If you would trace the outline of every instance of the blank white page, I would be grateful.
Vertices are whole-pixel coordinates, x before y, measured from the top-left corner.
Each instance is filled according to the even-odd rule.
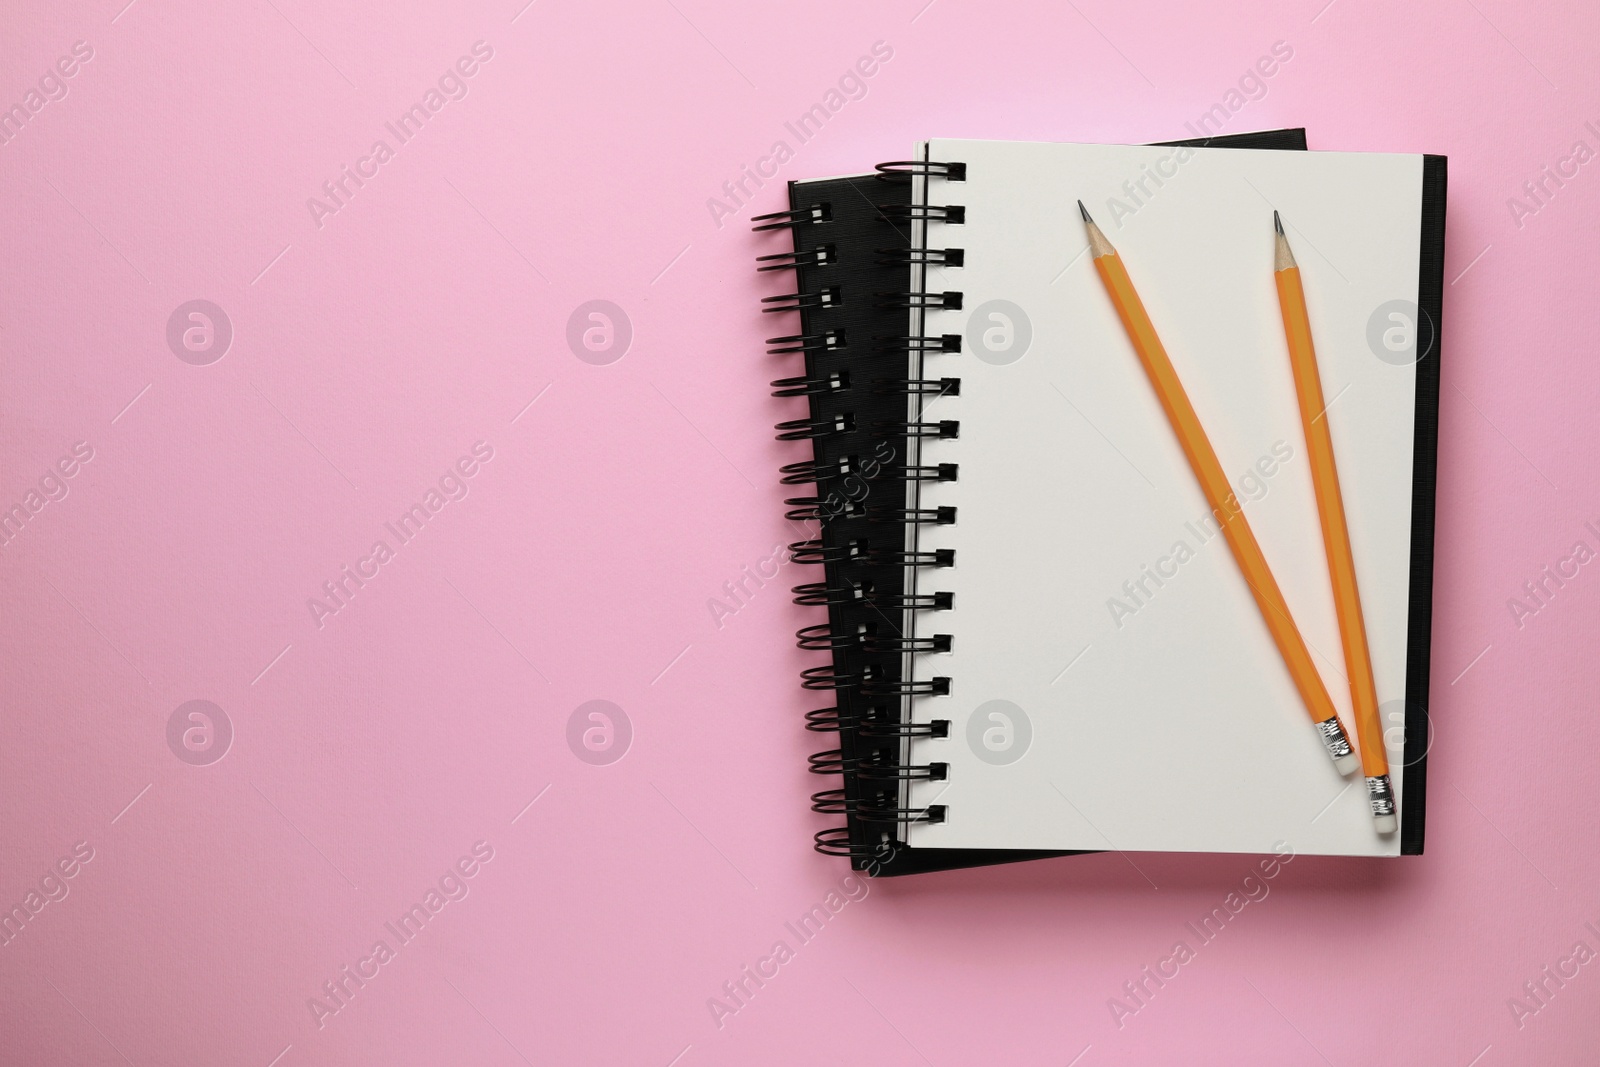
[[[964,224],[927,223],[927,247],[964,249],[964,266],[929,269],[925,289],[963,293],[962,309],[927,311],[921,333],[964,335],[961,354],[927,354],[912,376],[961,378],[960,395],[934,400],[921,417],[960,420],[959,438],[923,442],[919,463],[959,463],[958,480],[917,486],[918,507],[956,506],[956,523],[918,529],[917,548],[955,548],[955,566],[917,572],[917,592],[952,591],[953,609],[910,613],[915,632],[952,634],[952,652],[909,656],[914,678],[950,677],[951,694],[910,699],[914,720],[950,719],[950,737],[909,743],[914,763],[948,763],[948,779],[909,786],[911,805],[946,804],[947,822],[908,828],[913,847],[1269,852],[1282,840],[1302,854],[1398,855],[1399,837],[1374,832],[1362,777],[1336,774],[1265,625],[1199,488],[1091,263],[1076,201],[1081,198],[1120,253],[1210,437],[1354,742],[1341,645],[1274,282],[1272,209],[1280,210],[1305,283],[1381,702],[1388,705],[1393,782],[1404,806],[1400,703],[1405,691],[1415,368],[1376,355],[1368,329],[1389,302],[1418,300],[1422,156],[934,140],[925,159],[967,163],[966,181],[930,180],[928,201],[966,207]]]

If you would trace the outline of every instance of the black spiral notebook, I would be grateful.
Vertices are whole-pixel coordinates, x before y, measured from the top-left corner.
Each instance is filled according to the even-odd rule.
[[[782,469],[791,520],[817,523],[817,536],[790,546],[793,559],[819,572],[794,590],[797,603],[825,610],[825,619],[798,631],[799,646],[822,654],[801,683],[828,705],[807,713],[805,726],[833,743],[811,757],[811,771],[831,781],[811,798],[814,810],[843,820],[816,834],[816,848],[872,875],[897,875],[1103,850],[1271,851],[1280,822],[1244,819],[1237,832],[1211,829],[1182,768],[1166,768],[1161,719],[1140,720],[1140,709],[1171,704],[1157,691],[1125,700],[1096,690],[1098,671],[1138,690],[1143,661],[1214,655],[1161,629],[1194,614],[1183,598],[1228,597],[1207,588],[1232,562],[1187,532],[1196,558],[1157,600],[1149,580],[1128,598],[1106,577],[1141,579],[1138,545],[1122,564],[1115,552],[1134,541],[1092,516],[1050,512],[1050,485],[1062,484],[1084,500],[1099,492],[1132,531],[1160,530],[1161,507],[1182,515],[1184,484],[1165,464],[1156,425],[1094,427],[1094,415],[1141,398],[1097,402],[1095,379],[1073,380],[1075,333],[1050,326],[1054,305],[1092,299],[1071,248],[1049,249],[1012,218],[1002,232],[994,223],[1019,197],[993,180],[996,171],[1057,173],[1040,152],[1060,148],[1062,186],[1104,186],[1106,211],[1131,215],[1126,233],[1151,232],[1191,194],[1223,180],[1209,152],[1130,157],[1124,188],[1075,165],[1074,147],[950,141],[984,164],[930,154],[865,175],[789,183],[790,210],[756,218],[757,231],[790,231],[793,248],[759,257],[760,270],[793,274],[795,292],[765,300],[767,313],[797,313],[798,331],[771,339],[769,353],[803,362],[804,372],[774,381],[774,395],[805,402],[805,415],[779,424],[779,435],[811,453]],[[1392,515],[1404,490],[1404,522],[1374,521],[1373,575],[1388,582],[1403,547],[1405,589],[1376,626],[1397,689],[1391,752],[1404,767],[1400,840],[1371,848],[1358,834],[1333,774],[1293,786],[1309,798],[1326,786],[1328,810],[1309,822],[1296,851],[1382,855],[1422,851],[1444,186],[1442,157],[1385,165],[1348,162],[1377,203],[1396,202],[1392,229],[1409,233],[1414,261],[1393,267],[1397,301],[1412,298],[1413,349],[1370,358],[1402,375],[1356,366],[1363,381],[1347,407],[1373,420],[1408,403],[1405,484],[1373,478],[1372,513]],[[1250,477],[1267,487],[1258,514],[1283,511],[1284,536],[1293,536],[1294,478],[1306,474],[1299,438],[1282,433]],[[1296,763],[1307,729],[1285,713],[1282,740],[1245,737],[1243,747],[1301,782],[1324,768]],[[1169,149],[1305,150],[1303,129],[1171,142]],[[1129,759],[1164,785],[1118,799],[1114,774]],[[1119,507],[1132,490],[1096,483],[1100,474],[1132,480],[1130,450],[1139,453],[1148,500]],[[1050,437],[1080,418],[1110,446]],[[1052,603],[1035,611],[1021,585],[1053,582]],[[1263,181],[1291,200],[1299,179],[1266,171]],[[1218,709],[1213,750],[1231,753],[1224,711]],[[1002,294],[1030,291],[1035,321]],[[1122,597],[1131,619],[1100,606]],[[1247,431],[1237,454],[1251,458]]]

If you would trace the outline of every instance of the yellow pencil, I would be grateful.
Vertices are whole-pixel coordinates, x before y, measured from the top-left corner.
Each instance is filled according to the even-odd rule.
[[[1278,212],[1274,211],[1275,249],[1275,279],[1308,454],[1354,710],[1361,761],[1368,788],[1370,805],[1378,832],[1386,834],[1398,830],[1393,789],[1388,766],[1370,656],[1346,518],[1300,272],[1286,238]]]
[[[1079,202],[1094,264],[1229,546],[1270,633],[1324,745],[1340,774],[1349,774],[1359,766],[1330,697],[1216,455],[1117,252]]]

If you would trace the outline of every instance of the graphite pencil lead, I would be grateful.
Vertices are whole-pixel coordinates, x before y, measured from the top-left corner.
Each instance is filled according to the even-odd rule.
[[[1093,221],[1082,200],[1080,198],[1077,202],[1083,221],[1092,223]]]
[[[1274,209],[1273,222],[1275,232],[1280,235],[1284,235],[1284,231],[1278,211]]]

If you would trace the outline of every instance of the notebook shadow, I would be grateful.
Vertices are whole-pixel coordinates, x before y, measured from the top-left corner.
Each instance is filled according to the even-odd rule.
[[[1153,899],[1157,893],[1218,898],[1239,890],[1246,876],[1269,882],[1273,894],[1309,899],[1334,898],[1353,902],[1428,892],[1432,881],[1431,867],[1423,857],[1407,857],[1402,863],[1390,858],[1360,857],[1294,856],[1285,864],[1279,856],[1274,873],[1264,880],[1263,872],[1273,866],[1274,856],[1243,854],[1132,853],[1105,852],[873,880],[873,891],[886,899],[914,905],[948,902],[1006,900],[1014,906],[1033,896],[1056,907],[1073,896],[1110,899],[1132,896]]]

